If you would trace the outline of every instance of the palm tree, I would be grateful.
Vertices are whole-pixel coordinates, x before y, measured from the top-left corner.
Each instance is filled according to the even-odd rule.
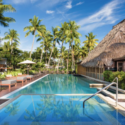
[[[87,55],[88,53],[87,47],[86,46],[82,46],[84,47],[80,48],[78,54],[82,61]]]
[[[54,62],[54,68],[56,66],[56,62],[55,59],[57,59],[59,55],[59,49],[58,51],[57,47],[55,47],[53,53],[52,58],[53,56]]]
[[[68,28],[69,24],[66,22],[65,22],[60,25],[62,26],[58,28],[60,28],[59,35],[59,39],[62,43],[61,50],[61,59],[62,57],[62,53],[63,45],[66,40],[66,38],[67,38],[69,33],[70,33]]]
[[[33,19],[29,19],[29,21],[31,24],[31,26],[28,26],[24,28],[24,31],[30,30],[26,33],[25,37],[29,36],[29,35],[31,32],[34,36],[31,50],[30,55],[30,59],[31,57],[31,56],[33,48],[35,38],[35,34],[37,30],[38,34],[41,34],[41,30],[45,30],[46,29],[45,25],[41,25],[42,20],[38,20],[38,17],[34,16]]]
[[[62,26],[58,28],[60,28],[59,35],[61,43],[62,41],[61,52],[62,52],[63,45],[65,40],[66,40],[67,35],[69,34],[69,29],[68,28],[69,24],[66,22],[65,22],[60,25]]]
[[[42,48],[41,51],[42,51],[41,54],[40,62],[42,61],[42,57],[43,57],[43,50],[45,50],[46,53],[46,61],[47,61],[47,49],[49,49],[50,46],[50,44],[52,40],[52,36],[50,31],[46,31],[43,33],[43,35],[41,35],[39,34],[37,35],[38,38],[37,41],[41,41],[40,44],[42,45],[40,46]],[[42,40],[42,41],[41,41]],[[47,63],[47,62],[46,63]]]
[[[57,27],[55,28],[52,27],[53,35],[53,44],[51,52],[48,63],[49,66],[50,64],[50,62],[53,51],[56,45],[57,42],[59,45],[59,31]]]
[[[50,34],[51,32],[46,30],[42,30],[38,35],[35,35],[38,37],[37,42],[41,41],[42,39],[42,42],[40,42],[41,46],[39,47],[43,48],[41,50],[40,62],[42,62],[43,54],[43,53],[45,42],[48,38],[49,36],[51,39],[52,35]]]
[[[95,42],[99,40],[94,38],[97,36],[92,34],[94,33],[90,32],[92,33],[88,33],[88,37],[86,34],[85,36],[87,40],[82,43],[84,43],[84,47],[85,45],[88,49],[88,53],[89,52],[94,49],[94,47],[99,43]]]
[[[9,28],[9,32],[5,32],[5,37],[4,38],[5,40],[9,40],[11,45],[11,55],[13,51],[13,42],[17,43],[18,45],[20,38],[19,40],[19,35],[16,30],[12,29],[10,30]]]
[[[72,53],[71,51],[72,55],[72,70],[76,69],[75,68],[74,62],[75,64],[74,59],[73,46],[73,44],[78,44],[80,43],[80,39],[78,38],[82,35],[80,33],[79,34],[77,30],[81,27],[79,26],[74,22],[76,21],[69,21],[69,27],[70,35],[69,33],[68,37],[66,41],[70,42]],[[74,42],[75,42],[76,43],[74,43]]]
[[[16,20],[10,17],[6,17],[2,14],[5,12],[12,12],[16,11],[11,5],[7,5],[3,4],[3,0],[0,0],[0,24],[5,27],[9,26],[8,22],[9,23],[12,22],[16,22],[14,21]]]

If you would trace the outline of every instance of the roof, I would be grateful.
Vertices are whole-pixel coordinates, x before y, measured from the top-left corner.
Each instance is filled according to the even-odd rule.
[[[98,45],[95,49],[91,51],[88,55],[81,63],[84,67],[97,67],[101,65],[104,66],[104,65],[109,66],[111,66],[113,63],[113,59],[117,58],[121,58],[125,56],[125,20],[122,21],[115,26],[113,28],[104,38]]]
[[[120,61],[125,60],[125,57],[120,57],[122,58],[117,58],[111,59],[114,61]]]

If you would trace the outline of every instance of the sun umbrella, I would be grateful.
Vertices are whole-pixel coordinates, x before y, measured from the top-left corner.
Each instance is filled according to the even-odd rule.
[[[35,64],[35,62],[28,60],[24,61],[17,64]]]
[[[29,64],[27,65],[31,64],[35,64],[35,62],[29,60],[25,60],[27,61],[24,61],[17,64]],[[29,70],[27,70],[27,74],[29,74]],[[27,67],[28,69],[28,66]]]

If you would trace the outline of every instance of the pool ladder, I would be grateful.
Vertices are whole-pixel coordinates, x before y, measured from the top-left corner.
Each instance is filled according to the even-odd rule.
[[[83,109],[85,107],[85,103],[86,101],[100,93],[102,91],[110,87],[111,85],[116,84],[116,107],[118,104],[118,78],[116,77],[113,81],[113,82],[108,85],[107,86],[103,88],[99,91],[89,97],[83,101]],[[116,83],[115,81],[116,79]]]

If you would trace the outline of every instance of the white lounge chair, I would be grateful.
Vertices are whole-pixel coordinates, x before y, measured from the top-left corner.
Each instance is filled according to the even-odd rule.
[[[5,80],[1,81],[1,84],[0,85],[3,86],[9,86],[9,92],[11,89],[11,85],[13,85],[17,86],[17,81],[15,80]]]

